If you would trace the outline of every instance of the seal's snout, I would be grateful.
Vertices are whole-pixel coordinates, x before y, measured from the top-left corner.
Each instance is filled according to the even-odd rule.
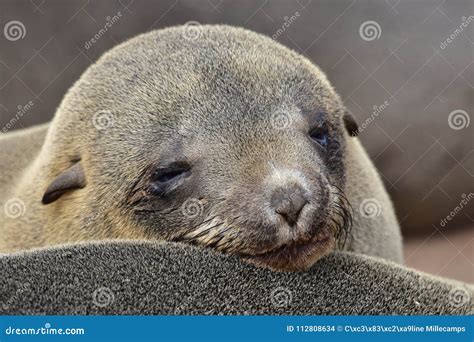
[[[303,172],[296,169],[290,168],[280,167],[273,165],[264,183],[266,190],[266,198],[267,206],[270,210],[266,212],[272,222],[279,227],[281,234],[288,232],[288,225],[292,228],[292,233],[285,237],[290,239],[298,236],[299,234],[296,230],[300,229],[304,234],[306,224],[301,225],[301,221],[305,221],[304,217],[307,216],[310,205],[310,200],[312,191]]]
[[[307,204],[307,200],[305,197],[303,189],[298,185],[291,185],[289,186],[279,187],[273,191],[271,198],[271,204],[275,212],[283,218],[288,224],[292,226],[296,224],[303,208]]]
[[[258,223],[247,228],[252,237],[252,244],[246,244],[238,254],[250,262],[276,270],[284,270],[291,271],[307,269],[334,247],[336,238],[334,225],[336,221],[328,218],[332,211],[332,195],[329,184],[318,170],[308,170],[301,166],[292,167],[288,160],[284,163],[272,162],[263,180],[263,198],[256,193],[255,198],[263,202],[263,210]]]

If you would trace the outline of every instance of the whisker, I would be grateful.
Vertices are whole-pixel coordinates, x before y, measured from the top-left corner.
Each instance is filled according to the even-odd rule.
[[[350,238],[350,232],[352,228],[353,222],[353,210],[351,205],[345,193],[339,186],[331,184],[331,188],[335,190],[330,192],[336,197],[337,201],[333,205],[333,215],[339,218],[339,220],[332,218],[331,219],[335,225],[336,233],[336,239],[338,243],[338,247],[341,249],[344,249],[347,243],[348,238]]]

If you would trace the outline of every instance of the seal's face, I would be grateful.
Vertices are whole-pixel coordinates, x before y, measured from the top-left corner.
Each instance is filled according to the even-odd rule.
[[[329,113],[319,111],[305,112],[295,107],[279,111],[260,109],[245,114],[244,122],[234,122],[229,126],[228,118],[211,117],[212,123],[206,120],[193,122],[191,127],[176,126],[177,132],[163,146],[165,151],[157,161],[147,166],[130,193],[127,204],[131,207],[137,220],[153,235],[173,241],[181,241],[211,247],[227,253],[236,254],[253,263],[279,270],[299,270],[308,268],[318,259],[334,248],[337,242],[344,238],[350,223],[350,207],[344,195],[343,134],[342,122],[334,123]],[[284,124],[275,120],[277,115],[285,117]]]
[[[209,27],[202,32],[201,40],[191,42],[184,40],[176,28],[157,37],[152,35],[147,43],[128,44],[127,48],[138,53],[128,56],[118,53],[105,59],[108,65],[129,65],[126,69],[112,68],[106,73],[97,68],[89,73],[108,90],[102,96],[105,110],[116,113],[113,126],[105,132],[100,132],[93,138],[88,156],[82,156],[101,176],[102,185],[88,191],[101,204],[104,198],[124,200],[111,201],[118,211],[122,222],[128,221],[134,230],[144,232],[149,238],[185,242],[209,247],[241,257],[253,263],[278,270],[300,270],[308,268],[345,238],[351,220],[349,204],[344,195],[345,180],[344,147],[354,123],[346,114],[338,98],[321,72],[305,59],[270,40],[249,32],[226,28]],[[129,85],[118,98],[112,90],[118,79]],[[97,97],[89,88],[90,82],[77,85],[78,91]],[[176,42],[173,46],[155,44],[159,40]],[[121,170],[121,181],[109,169]],[[139,60],[141,48],[147,57]],[[161,50],[173,50],[162,55]]]
[[[127,197],[127,204],[140,226],[156,237],[206,246],[242,257],[253,263],[280,270],[297,270],[306,269],[343,239],[350,224],[350,207],[344,195],[345,178],[344,151],[345,141],[349,136],[344,127],[343,110],[329,86],[311,66],[276,57],[270,62],[261,57],[250,57],[242,50],[238,58],[251,59],[247,64],[232,63],[224,52],[214,52],[202,64],[195,63],[201,82],[194,83],[192,92],[181,94],[174,108],[161,117],[167,128],[152,122],[140,129],[150,131],[143,134],[151,139],[147,149],[150,153],[149,163],[137,174],[136,182]],[[151,133],[158,126],[161,131],[156,136]]]

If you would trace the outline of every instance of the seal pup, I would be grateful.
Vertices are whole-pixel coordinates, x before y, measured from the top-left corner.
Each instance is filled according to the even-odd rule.
[[[277,270],[305,270],[336,247],[401,262],[401,236],[391,202],[377,173],[358,140],[356,123],[320,69],[302,56],[267,37],[244,29],[218,25],[197,26],[198,34],[190,35],[186,26],[174,27],[143,34],[110,50],[85,72],[65,96],[45,134],[34,131],[42,142],[36,148],[10,142],[19,137],[13,133],[2,138],[3,143],[18,146],[11,154],[19,159],[26,148],[30,157],[18,169],[6,171],[8,180],[2,183],[0,202],[6,206],[12,198],[20,200],[26,210],[18,217],[3,210],[0,250],[6,252],[81,241],[111,239],[145,239],[183,242],[205,246],[238,256],[255,264]]]

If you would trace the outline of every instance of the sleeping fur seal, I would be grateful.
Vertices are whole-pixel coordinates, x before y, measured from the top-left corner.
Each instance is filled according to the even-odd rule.
[[[4,135],[0,141],[10,152],[1,162],[0,204],[4,207],[0,214],[1,232],[0,251],[7,252],[80,241],[110,239],[144,239],[177,241],[205,246],[238,256],[255,264],[278,270],[305,270],[334,248],[350,250],[401,262],[401,236],[391,202],[375,169],[356,137],[357,125],[322,72],[304,57],[266,37],[240,28],[207,25],[195,27],[191,35],[186,26],[168,28],[141,35],[118,46],[105,54],[87,70],[65,96],[50,125]]]

